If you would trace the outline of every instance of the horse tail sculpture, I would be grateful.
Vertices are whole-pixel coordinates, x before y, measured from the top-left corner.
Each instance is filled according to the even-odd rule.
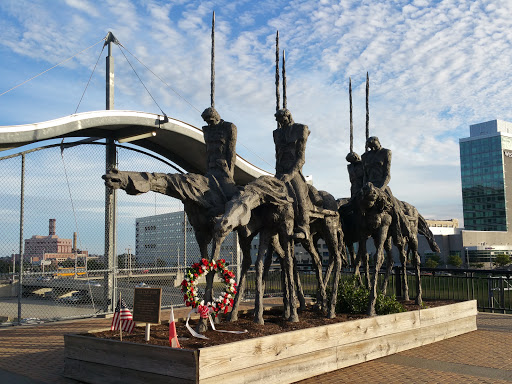
[[[440,252],[440,249],[435,240],[433,234],[430,230],[426,221],[422,215],[418,213],[418,232],[423,235],[426,239],[429,245],[431,250],[434,252]]]

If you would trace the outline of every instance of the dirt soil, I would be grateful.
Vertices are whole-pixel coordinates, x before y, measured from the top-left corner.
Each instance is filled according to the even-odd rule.
[[[209,329],[205,334],[208,340],[196,338],[192,336],[185,326],[185,321],[177,321],[176,326],[179,342],[182,348],[191,349],[197,349],[242,340],[296,330],[369,317],[365,315],[338,314],[335,319],[328,319],[310,305],[306,310],[299,314],[299,322],[293,323],[286,321],[282,315],[282,308],[274,308],[264,312],[265,325],[254,324],[252,311],[239,314],[239,320],[233,323],[221,320],[220,324],[215,325],[218,330],[242,331],[247,329],[247,333],[237,334],[218,332]],[[145,327],[135,327],[134,331],[130,334],[123,333],[123,341],[146,344],[169,346],[169,327],[167,323],[160,325],[151,325],[150,342],[145,342]],[[83,334],[86,336],[119,340],[119,331],[104,331],[93,333]],[[438,301],[424,301],[424,308],[431,308],[455,303],[457,301],[442,300]],[[409,312],[421,308],[412,301],[401,301]],[[198,320],[190,320],[189,324],[194,330]]]

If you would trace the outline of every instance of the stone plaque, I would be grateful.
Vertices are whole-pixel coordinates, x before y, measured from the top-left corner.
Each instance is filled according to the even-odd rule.
[[[133,321],[140,322],[159,324],[160,322],[161,294],[161,288],[135,288],[134,297],[134,306]]]

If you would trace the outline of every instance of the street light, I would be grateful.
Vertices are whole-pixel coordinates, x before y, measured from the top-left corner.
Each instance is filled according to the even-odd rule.
[[[12,253],[12,262],[13,266],[12,273],[12,279],[14,282],[15,272],[15,251],[13,248]]]

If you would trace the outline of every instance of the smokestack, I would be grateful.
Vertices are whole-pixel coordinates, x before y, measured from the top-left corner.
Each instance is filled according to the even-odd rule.
[[[76,253],[77,249],[77,232],[74,232],[73,235],[73,245],[72,252],[75,253]]]
[[[49,219],[49,236],[54,236],[56,233],[55,229],[56,227],[56,219]]]

